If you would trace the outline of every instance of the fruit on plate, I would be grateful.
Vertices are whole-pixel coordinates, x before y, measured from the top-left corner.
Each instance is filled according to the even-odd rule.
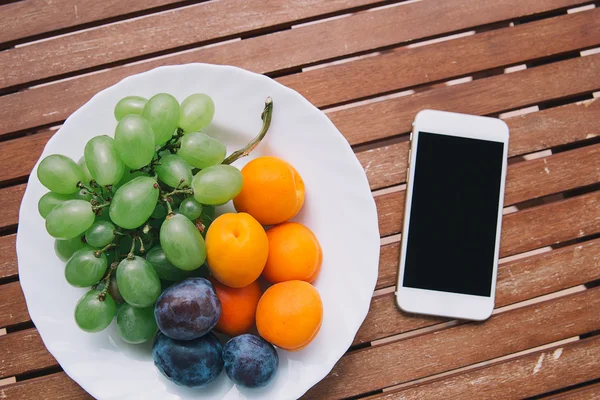
[[[38,166],[37,174],[38,178],[43,185],[55,193],[62,194],[70,194],[75,193],[78,189],[77,184],[84,179],[83,173],[75,162],[66,156],[54,154],[43,159]]]
[[[128,343],[137,344],[145,342],[153,338],[157,330],[157,324],[154,315],[154,307],[138,308],[127,304],[123,304],[120,308],[117,314],[117,325],[121,338]]]
[[[309,282],[313,282],[319,273],[322,261],[322,249],[314,233],[308,228],[300,223],[292,222],[287,222],[271,228],[266,231],[269,242],[269,254],[262,275],[266,280],[272,283],[282,282],[292,280],[301,280]]]
[[[292,351],[301,349],[309,344],[317,334],[321,326],[323,315],[323,305],[318,291],[310,284],[303,281],[295,280],[275,284],[265,291],[258,304],[256,316],[257,329],[261,337],[280,348]]]
[[[138,256],[128,257],[119,262],[116,275],[118,287],[121,295],[127,303],[133,306],[143,308],[152,306],[158,298],[161,293],[161,287],[159,278],[151,264],[146,260]]]
[[[162,333],[173,339],[182,340],[192,340],[205,335],[215,327],[221,314],[221,304],[209,281],[203,278],[189,278],[166,289],[157,300],[155,307],[155,316],[158,326]]]
[[[240,288],[231,288],[222,284],[212,277],[208,278],[212,284],[216,294],[221,303],[222,312],[217,324],[215,330],[228,336],[233,337],[250,332],[255,323],[256,309],[262,293],[259,283],[256,280],[247,286]]]
[[[119,102],[113,111],[117,122],[114,139],[109,136],[96,136],[86,143],[83,157],[76,163],[64,155],[51,155],[41,161],[38,168],[39,181],[51,191],[40,198],[38,208],[49,234],[54,237],[57,255],[65,262],[65,279],[75,287],[91,287],[75,306],[75,321],[83,331],[98,332],[108,327],[116,315],[116,327],[122,339],[129,344],[144,343],[154,338],[152,353],[157,368],[171,381],[189,387],[202,387],[215,380],[225,365],[227,375],[239,386],[253,388],[266,386],[277,373],[279,358],[274,346],[293,351],[308,345],[318,332],[322,321],[323,307],[317,290],[310,284],[320,271],[322,253],[318,240],[308,227],[287,221],[298,213],[304,202],[304,184],[298,172],[287,162],[275,157],[261,157],[249,163],[241,172],[230,164],[251,152],[263,138],[270,126],[273,104],[268,97],[261,118],[264,124],[258,135],[244,147],[226,157],[226,146],[218,140],[199,131],[209,125],[214,115],[214,103],[206,94],[192,94],[180,104],[170,94],[160,93],[148,99],[130,95]],[[235,207],[241,212],[217,215],[215,207],[234,199]],[[273,285],[264,294],[258,280],[262,274]],[[223,349],[213,330],[231,338]],[[267,233],[261,224],[276,224]],[[249,334],[256,326],[261,337]]]
[[[261,338],[251,334],[245,334],[233,338],[228,341],[223,348],[223,355],[224,367],[228,377],[238,385],[250,388],[254,388],[266,386],[273,378],[276,374],[279,363],[279,358],[274,346]]]
[[[68,261],[65,268],[65,277],[68,283],[76,287],[89,287],[93,285],[103,277],[107,269],[107,258],[105,253],[97,254],[95,249],[88,245],[75,252],[71,258]]]
[[[196,226],[186,216],[180,215],[168,215],[167,218],[160,228],[160,242],[167,259],[176,267],[182,270],[189,271],[199,268],[204,262],[206,258],[206,246],[203,238]]]
[[[111,322],[115,315],[116,305],[110,294],[101,291],[96,289],[92,289],[82,296],[75,308],[75,320],[78,326],[83,330],[87,332],[98,332],[104,330]]]
[[[304,202],[305,194],[305,188],[303,180],[295,168],[285,161],[275,157],[265,156],[254,159],[244,166],[241,172],[244,182],[242,190],[234,199],[234,206],[238,212],[245,212],[251,215],[263,225],[275,225],[290,220],[299,212]]]
[[[173,339],[159,332],[155,339],[152,350],[152,355],[155,365],[166,378],[179,385],[190,387],[204,387],[216,379],[223,369],[222,346],[214,334],[210,333],[196,339],[183,341]]]
[[[207,262],[212,275],[220,282],[232,288],[240,288],[248,285],[255,281],[263,271],[268,255],[268,240],[263,227],[251,216],[245,213],[227,213],[216,218],[206,233],[207,257]]]

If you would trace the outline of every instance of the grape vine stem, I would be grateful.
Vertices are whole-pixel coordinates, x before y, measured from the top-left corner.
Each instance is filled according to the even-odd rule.
[[[259,144],[266,134],[270,126],[272,117],[273,109],[273,101],[271,97],[267,97],[261,117],[263,125],[258,135],[243,148],[234,152],[224,160],[222,164],[230,164],[241,158],[249,155],[252,150]]]

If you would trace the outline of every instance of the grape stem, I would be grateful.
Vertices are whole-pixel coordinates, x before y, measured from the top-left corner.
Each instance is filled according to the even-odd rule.
[[[243,148],[234,152],[223,161],[222,164],[230,164],[241,158],[249,155],[252,150],[257,147],[260,142],[266,134],[270,126],[272,117],[273,107],[273,101],[270,97],[266,97],[265,103],[261,118],[263,122],[263,125],[258,135]]]
[[[94,196],[103,200],[105,200],[102,194],[103,193],[99,193],[91,187],[93,181],[94,183],[96,182],[92,180],[91,182],[90,180],[90,186],[85,185],[83,182],[78,182],[77,186],[78,188],[87,190],[88,192]]]
[[[118,267],[118,263],[117,262],[113,262],[110,266],[109,270],[107,274],[102,280],[101,282],[104,281],[104,286],[100,294],[99,295],[98,300],[101,302],[105,301],[107,292],[110,284],[110,278],[113,271]]]
[[[132,243],[130,251],[127,255],[127,259],[129,260],[133,260],[135,256],[135,253],[134,253],[136,241],[139,237],[140,236],[134,235],[136,236],[132,236]],[[140,242],[141,244],[141,241]],[[142,245],[143,247],[143,244]]]
[[[104,203],[98,204],[93,200],[89,202],[92,204],[92,211],[97,215],[99,215],[99,210],[106,207],[110,205],[110,202],[108,201]],[[91,202],[95,202],[97,204],[95,204]]]
[[[137,238],[139,240],[140,246],[140,253],[142,253],[142,255],[145,251],[144,244],[142,239],[139,235]],[[135,242],[135,239],[134,240]]]
[[[94,252],[94,256],[97,258],[99,258],[103,252],[104,252],[109,249],[113,247],[116,247],[116,244],[114,243],[110,243],[103,248]]]
[[[160,160],[161,155],[160,157],[159,153],[165,150],[169,149],[171,153],[173,153],[172,149],[173,150],[179,147],[181,147],[176,143],[183,135],[183,129],[181,128],[177,128],[176,133],[162,146],[157,150],[157,161]]]

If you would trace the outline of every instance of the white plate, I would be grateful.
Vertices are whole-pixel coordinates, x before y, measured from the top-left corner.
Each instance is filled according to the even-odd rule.
[[[149,345],[128,345],[120,339],[114,323],[102,333],[88,334],[78,329],[73,318],[74,306],[85,290],[70,287],[64,277],[64,265],[55,254],[53,247],[54,240],[46,233],[43,220],[37,212],[37,200],[47,191],[36,178],[37,164],[32,171],[20,210],[17,246],[20,280],[31,316],[46,346],[70,377],[96,398],[183,399],[265,399],[296,399],[326,376],[350,345],[368,311],[377,276],[380,245],[376,209],[364,171],[344,138],[326,116],[296,92],[279,84],[267,77],[236,68],[203,64],[189,64],[158,68],[126,79],[96,95],[70,117],[48,143],[42,155],[63,154],[77,161],[83,154],[85,144],[92,137],[103,134],[113,135],[116,124],[112,110],[119,99],[128,95],[138,95],[148,98],[159,92],[171,93],[180,101],[192,93],[205,92],[214,99],[216,110],[214,120],[205,132],[222,140],[230,153],[247,143],[261,128],[260,114],[267,96],[272,96],[274,103],[272,125],[265,139],[250,156],[234,163],[239,168],[256,156],[271,155],[281,157],[295,166],[306,183],[306,203],[296,219],[314,231],[322,246],[324,255],[321,273],[315,284],[321,295],[324,306],[324,318],[320,333],[310,345],[298,352],[279,351],[280,367],[275,379],[263,389],[239,389],[223,374],[207,388],[191,389],[180,387],[166,380],[153,365]]]

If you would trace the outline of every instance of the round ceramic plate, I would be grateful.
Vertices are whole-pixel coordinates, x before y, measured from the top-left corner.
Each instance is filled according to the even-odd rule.
[[[262,399],[266,398],[287,399],[297,398],[326,376],[350,345],[368,310],[378,271],[379,239],[376,209],[365,174],[348,143],[326,116],[296,92],[266,77],[233,67],[191,64],[158,68],[126,79],[96,95],[70,117],[48,143],[41,158],[51,154],[63,154],[77,161],[82,156],[86,142],[94,136],[105,134],[113,135],[116,124],[113,114],[114,105],[124,96],[137,95],[148,98],[159,92],[171,93],[180,101],[192,93],[202,92],[211,95],[216,105],[215,117],[205,132],[223,141],[229,153],[243,146],[261,129],[260,116],[266,96],[271,96],[274,102],[272,125],[266,137],[250,156],[233,164],[239,168],[253,158],[264,155],[278,156],[294,165],[306,183],[306,200],[302,209],[295,219],[312,229],[321,243],[324,255],[321,273],[315,284],[321,295],[324,307],[324,318],[320,332],[311,344],[298,352],[279,351],[280,365],[275,379],[263,389],[245,389],[236,387],[223,372],[217,380],[205,388],[191,389],[177,386],[164,378],[153,364],[150,351],[151,344],[129,345],[120,339],[114,323],[102,333],[88,334],[77,328],[73,316],[75,304],[86,290],[70,287],[64,277],[64,265],[54,253],[54,240],[45,232],[44,221],[37,212],[38,199],[47,191],[36,178],[37,163],[31,174],[20,210],[17,243],[20,280],[31,316],[46,346],[69,376],[95,397],[101,399],[126,398],[153,399]]]

